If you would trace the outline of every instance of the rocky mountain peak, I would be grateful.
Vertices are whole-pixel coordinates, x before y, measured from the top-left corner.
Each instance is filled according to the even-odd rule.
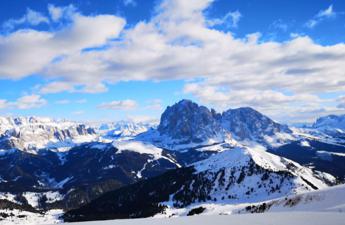
[[[230,109],[222,113],[222,125],[225,129],[229,131],[239,139],[245,139],[258,140],[262,139],[266,135],[271,136],[277,133],[291,133],[291,130],[285,125],[280,124],[274,121],[273,120],[250,107],[243,107],[235,109]]]
[[[180,139],[186,142],[193,142],[197,143],[208,139],[217,136],[222,129],[218,121],[219,115],[213,110],[209,110],[206,106],[201,106],[189,100],[181,100],[181,101],[167,108],[162,115],[158,128],[159,134],[168,136],[173,139]]]

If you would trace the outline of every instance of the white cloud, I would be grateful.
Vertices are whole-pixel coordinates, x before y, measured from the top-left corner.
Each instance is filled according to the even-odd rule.
[[[18,79],[36,73],[44,74],[49,77],[49,67],[54,65],[65,57],[75,55],[83,56],[82,49],[89,48],[105,45],[109,39],[118,37],[125,23],[124,19],[110,15],[84,16],[76,13],[73,15],[72,24],[62,29],[55,32],[39,31],[31,29],[19,30],[5,36],[0,34],[0,78],[9,78]],[[69,74],[59,74],[58,77],[68,77],[69,82],[80,82],[87,83],[88,78],[84,76],[80,76],[74,77]],[[70,64],[68,70],[73,70],[74,67],[80,67],[80,62],[76,65]],[[86,71],[89,67],[84,65]],[[92,81],[88,84],[93,85]]]
[[[238,24],[242,16],[242,14],[237,10],[232,12],[231,11],[226,14],[223,18],[213,19],[207,20],[207,24],[212,27],[213,26],[221,25],[225,24],[228,27],[238,28]]]
[[[14,107],[15,107],[19,109],[24,109],[39,108],[47,104],[47,101],[40,96],[38,95],[28,95],[26,96],[20,97],[14,104],[13,102]]]
[[[328,9],[322,10],[318,13],[316,17],[320,18],[325,17],[331,17],[335,16],[335,12],[333,10],[333,5],[331,5],[327,8]]]
[[[125,99],[127,100],[114,101],[100,104],[100,105],[97,107],[102,109],[119,110],[132,110],[136,108],[137,106],[137,105],[136,101],[129,99]]]
[[[52,20],[55,22],[59,21],[60,19],[67,18],[72,18],[73,16],[77,11],[77,10],[74,5],[71,4],[67,6],[63,7],[59,7],[52,4],[49,4],[48,7],[48,11]]]
[[[3,23],[3,27],[6,29],[14,29],[17,25],[26,24],[35,26],[44,23],[49,24],[49,19],[39,12],[33,10],[29,8],[28,8],[25,15],[18,19],[11,19]]]
[[[19,98],[15,101],[13,101],[13,102],[2,99],[0,99],[0,109],[20,109],[22,110],[35,108],[39,108],[47,104],[47,101],[44,99],[39,95],[31,94],[33,95],[26,95]]]
[[[330,5],[327,9],[319,11],[319,13],[313,17],[313,18],[308,21],[307,21],[305,25],[309,28],[313,28],[321,22],[326,19],[331,18],[336,16],[336,14],[333,10],[333,5]]]
[[[66,91],[73,92],[74,90],[74,85],[72,83],[62,82],[53,82],[44,86],[40,89],[40,93],[45,94],[57,93]]]
[[[261,41],[258,33],[248,35],[244,38],[236,38],[230,33],[208,27],[208,20],[204,15],[204,10],[212,4],[213,0],[165,0],[157,8],[155,15],[150,21],[140,22],[134,26],[123,30],[125,21],[118,17],[106,15],[86,16],[76,13],[73,17],[70,25],[55,32],[45,32],[30,30],[14,32],[7,36],[0,36],[0,77],[18,79],[34,73],[54,81],[41,89],[41,93],[56,93],[61,91],[80,92],[99,92],[107,90],[107,85],[121,81],[140,80],[152,80],[156,81],[177,79],[188,80],[184,91],[193,95],[204,103],[214,102],[220,107],[233,107],[233,105],[252,105],[260,107],[271,115],[296,115],[305,104],[310,112],[321,112],[326,102],[318,96],[324,93],[337,92],[345,92],[345,43],[323,46],[315,42],[308,37],[299,35],[285,42]],[[106,47],[95,50],[82,51],[82,49],[106,45]],[[335,97],[332,103],[332,109],[327,108],[328,113],[336,108]],[[112,108],[112,104],[105,103],[102,108]],[[117,108],[120,101],[114,101],[113,108]]]

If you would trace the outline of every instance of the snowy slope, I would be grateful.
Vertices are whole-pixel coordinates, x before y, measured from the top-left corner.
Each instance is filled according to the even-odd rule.
[[[269,153],[259,147],[255,148],[239,147],[231,150],[227,150],[214,155],[207,159],[194,164],[196,178],[193,179],[182,187],[180,191],[170,196],[170,201],[166,203],[168,207],[179,208],[204,201],[202,196],[206,196],[206,202],[228,204],[234,204],[256,202],[279,197],[291,194],[301,193],[313,190],[326,188],[330,184],[335,183],[335,178],[329,174],[313,171],[294,162],[278,156]],[[191,200],[185,201],[185,197],[190,198],[190,194],[195,195]]]
[[[279,220],[279,224],[301,224],[305,225],[308,224],[312,225],[319,224],[343,224],[345,217],[345,184],[320,190],[299,194],[254,204],[240,204],[236,205],[216,204],[204,204],[196,205],[186,208],[174,212],[174,219],[160,218],[164,215],[156,215],[154,219],[142,219],[120,220],[74,223],[72,224],[83,224],[87,225],[100,224],[149,224],[205,224],[230,224],[231,222],[247,225],[255,223],[265,225],[270,224],[275,225]],[[14,210],[13,214],[27,216],[23,218],[13,217],[6,218],[1,224],[51,224],[62,221],[57,218],[62,212],[57,210],[48,212],[44,215],[22,211]],[[204,211],[199,216],[189,217],[180,217],[185,215],[192,210],[199,207],[203,207]],[[4,210],[0,210],[0,213],[11,213],[8,211]],[[250,214],[254,212],[265,212],[258,214]]]
[[[92,222],[74,223],[72,224],[79,225],[138,225],[136,224],[145,225],[200,225],[198,224],[213,225],[215,224],[220,225],[227,225],[231,224],[242,225],[278,225],[324,225],[328,224],[337,225],[344,225],[344,214],[336,213],[309,213],[274,213],[256,214],[234,215],[228,216],[224,215],[218,216],[199,216],[185,217],[158,219],[154,218],[140,219],[120,220],[98,221]]]
[[[94,201],[80,208],[66,213],[64,218],[68,221],[120,218],[145,217],[156,215],[167,217],[174,215],[186,215],[190,209],[197,207],[203,204],[223,205],[254,204],[282,197],[324,188],[335,183],[335,178],[328,174],[312,170],[284,158],[273,155],[260,148],[236,147],[215,154],[205,160],[194,163],[192,167],[169,171],[163,175],[110,192]]]

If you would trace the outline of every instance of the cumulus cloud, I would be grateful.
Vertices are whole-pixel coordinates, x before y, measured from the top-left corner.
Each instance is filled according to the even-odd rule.
[[[292,115],[305,105],[309,112],[321,112],[326,100],[319,97],[321,93],[345,92],[345,44],[322,46],[306,36],[295,36],[290,40],[282,43],[273,41],[261,41],[258,33],[248,35],[244,38],[236,38],[229,32],[222,31],[209,26],[209,19],[205,17],[204,12],[214,0],[165,0],[157,7],[155,15],[151,20],[138,23],[132,27],[124,29],[125,20],[111,15],[85,16],[75,12],[70,25],[57,31],[47,32],[32,30],[18,30],[6,36],[0,36],[0,77],[18,79],[35,73],[53,81],[41,89],[41,93],[56,93],[62,91],[95,93],[107,90],[107,85],[121,81],[140,80],[152,80],[156,81],[178,79],[187,80],[184,91],[195,96],[203,103],[211,103],[221,107],[232,107],[236,105],[247,105],[258,106],[272,115]],[[122,101],[116,101],[112,104],[105,103],[100,107],[117,109]],[[331,7],[315,17],[320,18],[329,17],[333,11]],[[330,111],[335,109],[335,99],[332,99],[334,107]],[[95,51],[91,48],[99,46]]]
[[[49,66],[53,65],[68,55],[83,55],[82,50],[88,48],[96,47],[106,44],[107,40],[118,37],[125,23],[125,19],[110,15],[84,16],[77,13],[73,15],[73,17],[71,25],[55,32],[41,31],[37,31],[32,29],[18,30],[6,36],[0,34],[0,78],[11,78],[18,79],[36,73],[44,74],[49,77],[49,72],[45,73],[46,70],[49,71]],[[83,76],[74,77],[69,74],[60,74],[70,82],[77,81],[81,82],[88,79]],[[73,67],[79,67],[81,62],[78,62],[78,65],[71,64],[69,70],[73,70]]]
[[[114,101],[100,104],[98,107],[98,108],[102,109],[119,110],[132,110],[136,108],[137,106],[137,102],[133,100],[129,99],[125,99],[127,100]]]
[[[3,23],[3,27],[6,29],[13,29],[17,26],[23,24],[31,25],[35,26],[44,23],[48,24],[50,20],[41,13],[28,8],[25,15],[24,14],[21,18],[15,19],[11,19]]]
[[[333,5],[331,5],[326,9],[322,10],[316,15],[311,19],[306,22],[308,23],[304,24],[309,28],[313,28],[321,22],[326,19],[328,19],[336,16],[336,14],[333,10]]]

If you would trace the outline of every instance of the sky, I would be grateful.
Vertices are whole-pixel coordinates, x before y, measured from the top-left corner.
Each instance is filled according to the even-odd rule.
[[[317,117],[332,114],[345,114],[345,2],[340,0],[144,0],[8,0],[0,2],[0,116],[40,116],[83,121],[115,121],[120,120],[149,121],[158,119],[166,107],[184,99],[190,99],[221,112],[230,108],[250,106],[280,122],[289,123],[313,122]]]

